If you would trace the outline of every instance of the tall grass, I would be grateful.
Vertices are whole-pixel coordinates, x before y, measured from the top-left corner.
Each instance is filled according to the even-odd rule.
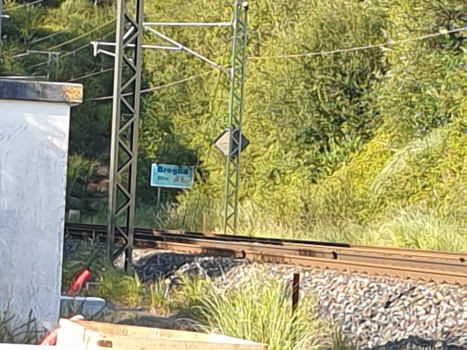
[[[291,198],[299,203],[300,210],[285,210],[280,218],[275,215],[276,209],[266,210],[278,205],[273,202],[258,203],[257,199],[244,197],[240,203],[239,218],[240,234],[256,236],[284,237],[429,249],[439,249],[462,252],[467,250],[467,201],[467,165],[466,161],[467,139],[461,125],[452,124],[433,131],[422,138],[409,139],[397,148],[391,146],[390,136],[383,133],[367,144],[360,153],[330,176],[313,185],[303,183],[300,198]],[[176,211],[166,210],[157,213],[153,205],[141,206],[137,209],[136,222],[137,226],[221,232],[223,211],[221,198],[212,198],[196,189],[184,195],[180,206]],[[82,217],[81,220],[89,222],[99,220],[105,223],[106,211],[92,217]]]
[[[305,239],[358,244],[362,244],[436,250],[463,252],[467,251],[467,231],[463,222],[455,217],[447,218],[440,215],[436,210],[423,208],[422,206],[413,205],[405,208],[388,210],[385,216],[381,216],[369,224],[361,224],[349,219],[341,222],[319,222],[314,226],[305,225],[298,217],[294,223],[289,220],[282,222],[267,217],[257,216],[254,211],[249,212],[242,209],[240,216],[241,234],[252,236]],[[152,207],[147,206],[138,209],[136,213],[136,226],[143,227],[171,229],[202,230],[202,213],[199,217],[175,213],[164,213],[165,217],[163,221]],[[221,233],[221,218],[214,215],[206,215],[207,231]],[[103,211],[95,215],[81,217],[79,221],[89,223],[105,223],[107,213]]]
[[[16,321],[17,315],[11,315],[8,309],[0,313],[0,343],[11,343],[32,344],[36,344],[45,333],[45,330],[39,330],[35,319],[31,310],[28,316],[28,320],[25,324],[20,324]]]
[[[227,275],[219,280],[181,275],[178,287],[167,288],[167,284],[163,281],[140,282],[136,274],[131,271],[127,272],[110,267],[102,257],[98,249],[93,248],[94,242],[83,244],[72,256],[65,259],[63,266],[64,291],[75,274],[92,259],[93,279],[98,282],[97,288],[81,290],[80,294],[85,295],[90,294],[104,298],[111,305],[127,306],[132,308],[140,306],[159,315],[171,315],[176,319],[182,319],[199,331],[212,332],[260,342],[269,345],[270,349],[280,350],[333,348],[338,349],[349,349],[337,331],[328,320],[318,317],[315,299],[310,296],[302,296],[296,310],[292,313],[291,298],[291,286],[284,280],[270,275],[266,266],[257,265],[240,284],[233,285]],[[33,321],[16,329],[11,329],[9,325],[11,318],[6,317],[6,312],[0,319],[0,343],[37,343],[43,333],[38,332],[32,325]],[[229,286],[225,286],[225,281],[230,282]]]
[[[207,286],[203,293],[198,295],[195,299],[196,304],[194,314],[196,320],[202,324],[201,328],[208,332],[213,332],[255,341],[269,345],[270,349],[284,350],[289,349],[316,349],[329,345],[331,329],[325,322],[317,317],[315,300],[311,297],[303,297],[300,301],[298,308],[292,313],[291,294],[285,281],[270,276],[263,268],[252,275],[240,286],[222,290],[211,284]]]
[[[183,275],[179,276],[180,285],[169,288],[165,281],[160,280],[141,283],[135,273],[113,269],[108,269],[96,264],[93,268],[99,287],[92,289],[92,294],[106,299],[112,305],[126,306],[131,308],[140,307],[149,310],[158,315],[171,315],[176,319],[185,321],[198,331],[227,335],[264,343],[269,345],[270,349],[284,350],[289,349],[317,349],[328,347],[334,342],[342,347],[345,343],[335,336],[338,332],[327,320],[318,317],[315,299],[310,296],[302,296],[295,313],[292,312],[291,297],[291,287],[285,280],[270,275],[266,266],[258,265],[248,274],[241,284],[225,286],[225,281],[232,282],[227,276],[218,280]],[[74,256],[73,260],[78,261],[80,256]],[[69,266],[67,262],[64,266]]]
[[[284,237],[429,249],[439,249],[462,252],[467,250],[467,169],[466,156],[467,142],[462,123],[454,123],[432,131],[423,137],[409,137],[397,147],[393,147],[390,134],[380,133],[346,164],[326,178],[315,184],[303,182],[299,198],[291,188],[290,200],[297,202],[290,208],[277,208],[277,202],[243,196],[239,204],[239,234],[257,236]],[[146,227],[222,232],[222,198],[212,197],[195,186],[193,190],[180,197],[181,205],[175,210],[163,210],[157,213],[155,207],[150,205],[139,205],[136,215],[136,225]],[[87,222],[105,222],[107,212],[103,211],[94,216],[83,216],[81,220]],[[278,218],[277,211],[283,212]]]

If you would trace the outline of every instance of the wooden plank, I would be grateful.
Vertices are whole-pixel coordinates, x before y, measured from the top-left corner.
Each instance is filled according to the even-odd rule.
[[[70,350],[101,350],[105,349],[120,350],[144,350],[157,348],[171,350],[181,349],[202,350],[267,350],[267,346],[262,344],[241,339],[214,334],[206,334],[193,332],[170,330],[154,328],[120,325],[105,323],[85,321],[75,322],[64,319],[61,319],[57,340],[57,345]]]
[[[16,344],[0,343],[0,350],[41,350],[40,345],[32,344]],[[68,348],[62,346],[60,347],[56,346],[55,345],[54,350],[68,350]]]

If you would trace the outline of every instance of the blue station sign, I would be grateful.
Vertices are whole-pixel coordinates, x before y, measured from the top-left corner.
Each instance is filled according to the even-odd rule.
[[[151,178],[150,185],[154,187],[178,188],[187,189],[191,189],[193,184],[194,178],[194,166],[185,166],[162,164],[152,164],[151,171]]]

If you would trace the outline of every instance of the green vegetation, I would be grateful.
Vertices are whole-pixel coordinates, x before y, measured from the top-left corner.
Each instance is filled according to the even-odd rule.
[[[32,316],[32,311],[29,316],[29,320],[26,324],[13,328],[11,327],[11,323],[15,321],[15,316],[9,316],[8,310],[4,310],[0,315],[0,343],[12,343],[37,344],[38,342],[44,334],[44,332],[38,330],[35,323],[35,320]]]
[[[152,281],[142,284],[133,272],[124,272],[110,267],[105,260],[99,258],[93,260],[92,268],[94,281],[99,283],[97,287],[81,291],[80,293],[103,297],[111,304],[133,308],[141,307],[153,311],[158,315],[173,316],[177,319],[182,319],[198,331],[222,334],[265,343],[275,350],[298,349],[319,349],[333,345],[333,349],[352,349],[345,346],[345,341],[337,336],[337,329],[326,319],[318,316],[314,299],[307,296],[301,298],[297,310],[292,314],[291,299],[291,286],[284,281],[271,276],[267,267],[258,265],[254,273],[249,274],[240,285],[226,287],[223,283],[224,279],[213,280],[192,276],[180,275],[180,285],[167,290],[164,281]],[[82,245],[71,259],[65,260],[63,270],[63,286],[64,292],[74,276],[82,266],[88,262],[90,257],[101,257],[87,245]]]
[[[292,314],[291,299],[291,294],[284,281],[268,276],[268,270],[264,269],[249,276],[247,281],[240,286],[222,291],[211,285],[195,299],[198,303],[195,315],[206,326],[201,327],[208,331],[225,334],[268,344],[271,349],[316,349],[329,344],[331,327],[317,317],[314,300],[308,297],[302,298],[296,312]]]
[[[342,350],[354,349],[345,338],[340,337],[337,328],[327,319],[318,316],[314,299],[308,296],[301,298],[295,313],[291,311],[291,286],[284,281],[271,276],[266,266],[257,265],[254,273],[248,275],[240,285],[226,287],[223,283],[224,279],[214,280],[192,276],[180,275],[180,284],[167,290],[164,281],[150,281],[142,284],[133,271],[127,272],[111,267],[93,242],[81,245],[73,255],[63,261],[62,288],[65,293],[74,276],[91,261],[92,279],[97,285],[82,289],[78,294],[102,297],[112,306],[120,306],[132,308],[141,307],[158,315],[172,316],[188,325],[194,330],[228,335],[265,343],[269,345],[270,349],[279,350],[332,348]],[[31,314],[29,323],[12,330],[9,324],[12,318],[0,313],[0,343],[37,343],[44,334],[44,330],[37,330],[33,325],[34,320]],[[96,321],[106,321],[105,315],[97,315]],[[80,310],[70,310],[71,314],[80,314]],[[62,317],[69,316],[63,313]]]
[[[241,205],[241,234],[285,236],[434,249],[466,250],[466,138],[467,82],[466,30],[450,32],[466,26],[467,6],[465,0],[338,0],[334,1],[314,0],[261,0],[250,4],[250,19],[244,132],[252,143],[243,154]],[[143,94],[138,191],[138,225],[201,230],[205,214],[208,231],[219,230],[223,194],[224,159],[211,142],[227,125],[228,78],[187,53],[144,50],[143,87],[155,87],[202,74],[194,79]],[[90,41],[108,35],[105,40],[112,40],[114,1],[46,0],[43,7],[12,9],[19,4],[10,0],[4,10],[12,17],[4,22],[4,72],[41,75],[47,73],[47,65],[33,67],[46,59],[35,54],[16,59],[12,56],[28,49],[61,51],[57,80],[68,80],[112,67],[112,58],[100,55],[94,59],[90,45],[77,50]],[[104,73],[77,80],[85,85],[85,103],[72,111],[69,178],[69,194],[85,215],[83,220],[98,222],[105,211],[105,195],[105,178],[95,174],[108,160],[111,100],[91,100],[96,97],[112,95],[112,72]],[[146,21],[224,21],[231,18],[232,1],[166,0],[145,3]],[[155,190],[148,187],[149,166],[152,161],[200,166],[193,190],[180,193],[174,190],[163,191],[163,203],[180,202],[176,212],[155,213]],[[222,64],[229,65],[230,33],[226,28],[162,28],[164,33]],[[375,47],[328,54],[282,57],[289,54],[328,51],[369,45]],[[154,36],[146,34],[145,43],[159,43]]]
[[[249,38],[244,132],[252,143],[243,154],[240,233],[458,251],[467,251],[467,133],[467,39],[467,31],[449,32],[466,26],[467,4],[464,0],[258,0],[250,3]],[[161,87],[142,95],[142,121],[140,131],[137,225],[197,230],[202,230],[205,215],[206,230],[219,231],[223,195],[224,159],[211,142],[227,125],[228,78],[187,53],[144,50],[143,88]],[[3,20],[2,74],[50,75],[52,80],[80,82],[84,85],[85,103],[72,109],[68,182],[69,206],[81,210],[85,222],[105,221],[106,178],[104,165],[108,163],[111,100],[92,100],[112,93],[112,58],[102,55],[93,58],[90,40],[113,40],[115,0],[44,0],[40,6],[17,8],[26,1],[7,0],[3,8],[10,18]],[[182,286],[166,295],[164,282],[142,283],[131,273],[117,272],[98,260],[93,263],[97,286],[92,292],[117,305],[152,308],[160,314],[180,314],[197,322],[202,329],[267,342],[274,350],[323,345],[335,340],[332,327],[316,316],[313,299],[304,299],[293,318],[284,284],[265,278],[263,284],[247,283],[240,288],[222,291],[205,280],[184,279]],[[233,1],[166,0],[145,2],[146,21],[214,22],[230,20]],[[150,162],[199,165],[194,189],[182,193],[172,190],[163,191],[163,203],[179,202],[179,208],[155,213],[156,191],[148,186]],[[225,66],[229,66],[230,34],[227,28],[162,28],[167,35]],[[90,250],[64,263],[63,285],[66,289],[72,277],[95,254]],[[47,67],[46,57],[38,54],[14,57],[27,49],[61,51],[58,66]],[[0,342],[11,341],[17,336],[0,314]],[[370,45],[375,47],[325,54],[293,56],[300,53],[329,51]],[[148,33],[144,38],[147,44],[164,44]],[[197,77],[181,84],[164,85],[191,77]]]

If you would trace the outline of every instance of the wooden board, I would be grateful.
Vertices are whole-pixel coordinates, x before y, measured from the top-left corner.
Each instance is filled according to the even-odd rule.
[[[192,332],[133,326],[111,324],[105,323],[85,321],[75,322],[64,319],[61,319],[57,339],[57,346],[74,350],[102,350],[106,349],[119,350],[139,350],[160,349],[175,350],[180,349],[203,350],[267,350],[267,346],[262,344],[241,339],[214,334],[207,334]]]
[[[0,350],[38,350],[43,349],[40,345],[28,344],[18,344],[0,343]],[[60,347],[54,346],[53,350],[68,350],[68,348],[64,347]]]

